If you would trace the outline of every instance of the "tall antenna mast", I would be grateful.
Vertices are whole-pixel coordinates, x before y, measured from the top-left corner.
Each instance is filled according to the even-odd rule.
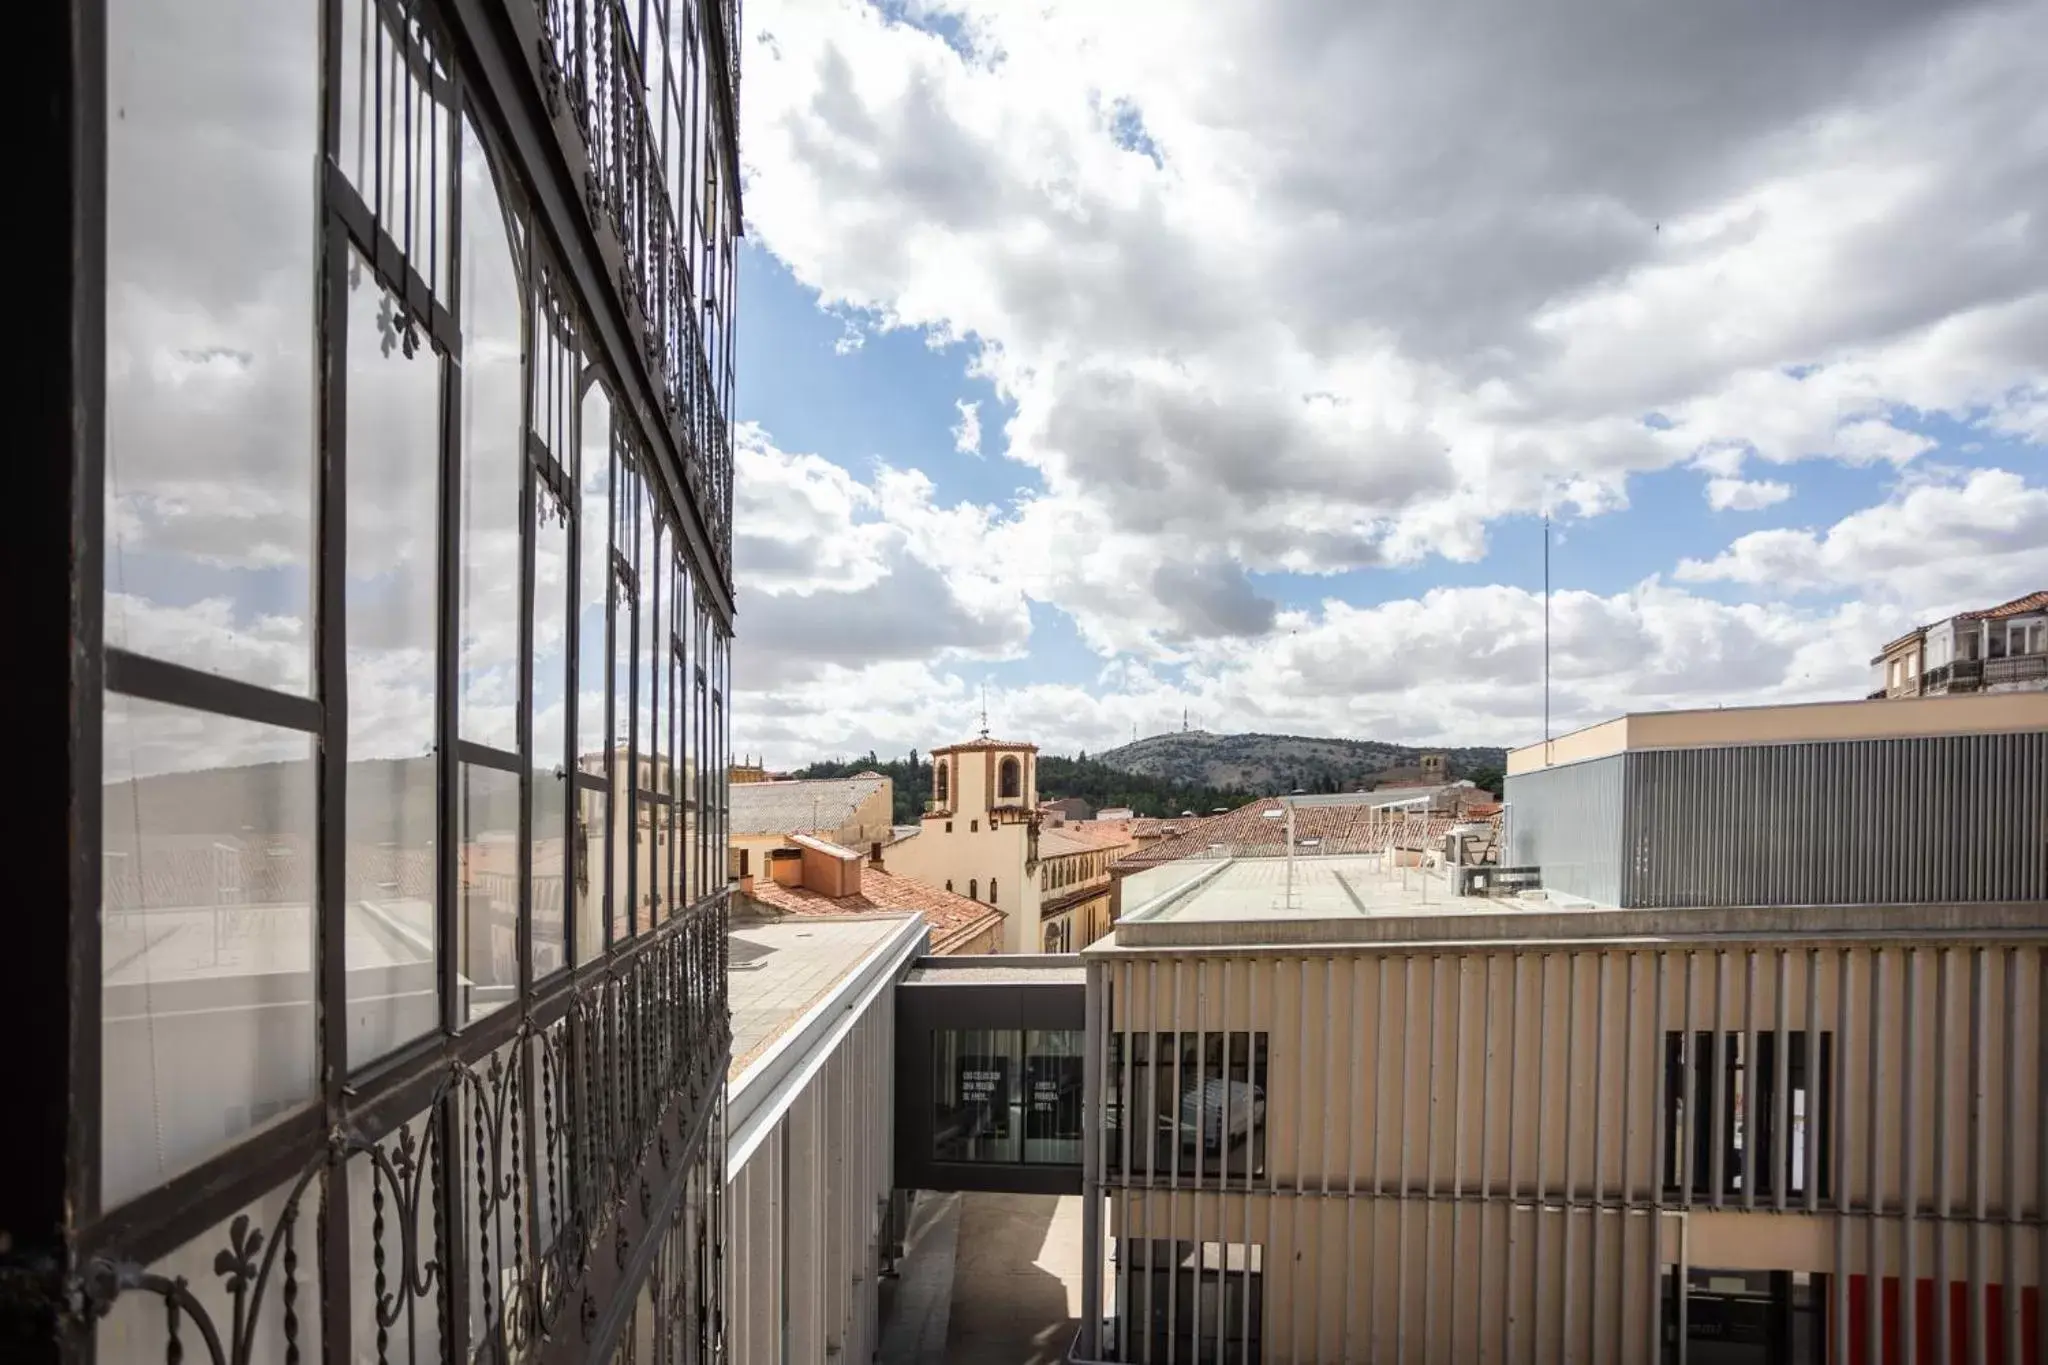
[[[1551,539],[1547,505],[1543,518],[1543,719],[1546,748],[1545,762],[1550,760],[1549,746],[1551,738],[1550,699],[1550,608],[1551,602],[1550,559]]]
[[[981,691],[980,736],[985,739],[989,737],[989,728],[987,704],[987,686],[985,680],[981,685]]]

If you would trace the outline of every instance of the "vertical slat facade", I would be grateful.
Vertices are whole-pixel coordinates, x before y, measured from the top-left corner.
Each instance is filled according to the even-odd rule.
[[[1263,1178],[1237,1179],[1234,1157],[1203,1148],[1203,1169],[1103,1169],[1088,1192],[1107,1207],[1111,1243],[1169,1254],[1174,1243],[1228,1243],[1199,1272],[1236,1303],[1260,1301],[1254,1351],[1238,1330],[1255,1316],[1236,1307],[1175,1340],[1174,1360],[1644,1362],[1662,1339],[1710,1321],[1700,1304],[1713,1277],[1780,1271],[1811,1278],[1813,1337],[1834,1361],[1893,1359],[1904,1326],[1928,1339],[1951,1305],[1934,1306],[1937,1267],[1957,1266],[1953,1328],[1960,1359],[2038,1362],[2043,1211],[2044,934],[2002,931],[1923,938],[1909,954],[1881,937],[1802,935],[1664,942],[1336,944],[1315,955],[1243,948],[1114,949],[1105,979],[1137,983],[1107,1000],[1104,1027],[1122,1034],[1247,1030],[1267,1036]],[[1145,1360],[1144,1307],[1127,1323],[1121,1291],[1095,1359]],[[1174,963],[1183,979],[1233,983],[1230,989],[1173,990]],[[1712,1084],[1687,1084],[1695,1064],[1715,1075]],[[1901,1292],[1909,1267],[1919,1293]]]
[[[2021,732],[1640,751],[1508,779],[1509,800],[1517,792],[1570,794],[1572,804],[1538,814],[1530,801],[1516,803],[1514,863],[1542,866],[1546,885],[1605,904],[1634,908],[2048,901],[2048,729]],[[1580,888],[1601,885],[1586,872],[1590,851],[1604,847],[1610,811],[1604,794],[1618,781],[1599,766],[1625,765],[1626,814],[1614,813],[1612,826],[1631,852],[1612,897]]]

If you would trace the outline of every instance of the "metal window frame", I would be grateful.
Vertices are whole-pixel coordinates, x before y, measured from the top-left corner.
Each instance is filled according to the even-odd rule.
[[[156,1289],[143,1267],[297,1175],[332,1207],[348,1208],[349,1159],[426,1114],[446,1152],[461,1094],[450,1075],[518,1042],[524,1093],[533,1094],[533,1052],[523,1041],[588,1011],[594,998],[683,942],[721,1013],[723,958],[723,892],[710,884],[672,934],[647,935],[537,985],[530,979],[532,771],[518,756],[455,738],[455,616],[447,597],[461,545],[449,494],[460,474],[460,147],[465,108],[487,142],[503,140],[532,210],[527,248],[560,254],[572,294],[589,309],[596,359],[634,397],[614,418],[646,434],[664,504],[688,534],[685,561],[722,645],[730,629],[729,553],[717,536],[729,524],[730,440],[723,411],[689,417],[712,444],[690,451],[648,395],[660,386],[617,323],[627,312],[605,258],[605,235],[566,188],[576,149],[550,133],[531,35],[540,20],[512,0],[367,0],[375,14],[411,13],[436,26],[446,47],[449,201],[447,298],[438,296],[336,165],[340,3],[322,9],[321,134],[315,324],[324,365],[313,459],[323,485],[313,525],[317,561],[313,692],[299,697],[103,645],[106,64],[106,0],[72,0],[26,34],[52,98],[32,140],[56,152],[69,188],[51,222],[70,242],[57,281],[69,344],[49,361],[64,412],[68,581],[65,585],[72,647],[65,655],[70,839],[50,842],[71,903],[60,932],[64,958],[47,975],[65,997],[49,1039],[65,1065],[40,1067],[31,1100],[64,1117],[60,1160],[24,1173],[24,1184],[63,1194],[61,1220],[13,1242],[0,1272],[30,1287],[0,1310],[11,1328],[16,1310],[58,1327],[34,1348],[52,1359],[92,1360],[92,1319],[118,1292]],[[451,847],[453,775],[464,761],[520,774],[521,1003],[466,1028],[444,1027],[358,1070],[325,1064],[316,1101],[114,1209],[99,1208],[100,726],[107,691],[278,727],[323,741],[314,776],[318,801],[316,1047],[338,1060],[345,1012],[343,819],[347,790],[344,594],[346,325],[341,299],[350,244],[414,317],[440,370],[437,733],[438,949],[448,961],[455,916]],[[717,1137],[729,1027],[707,1017],[691,1107],[661,1116],[660,1167],[671,1195],[683,1185],[675,1142],[722,1170],[706,1142]],[[331,1217],[310,1247],[320,1272],[322,1350],[343,1359],[351,1353],[349,1218]],[[561,493],[567,470],[536,459],[523,474],[519,753],[531,755],[533,515],[537,481]],[[730,131],[733,81],[728,7],[705,9],[706,51],[724,59],[693,74],[712,83]],[[639,1209],[621,1197],[617,1233],[654,1245],[644,1177]],[[573,839],[565,853],[564,934],[574,952]],[[571,572],[567,677],[576,696],[578,610]],[[459,1234],[444,1265],[457,1302],[468,1286]],[[526,1147],[523,1177],[537,1202],[535,1141]],[[681,476],[685,463],[712,468],[711,488]],[[703,1314],[706,1340],[721,1339],[714,1307]],[[457,1329],[442,1340],[449,1359],[465,1351]],[[715,1186],[703,1212],[713,1224],[723,1213]],[[726,173],[736,229],[739,178]],[[459,1190],[440,1180],[445,1202],[459,1211]],[[576,752],[574,705],[568,708],[568,753]],[[607,1345],[586,1333],[573,1354]],[[578,1109],[577,1131],[588,1137],[591,1115]],[[581,546],[571,517],[571,564]],[[627,1279],[610,1314],[634,1292]],[[586,784],[570,773],[569,800]],[[579,1073],[592,1055],[578,1042]]]

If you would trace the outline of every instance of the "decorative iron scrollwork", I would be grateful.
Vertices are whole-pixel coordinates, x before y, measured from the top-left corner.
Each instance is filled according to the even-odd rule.
[[[366,1180],[368,1243],[351,1249],[366,1264],[376,1360],[421,1360],[412,1314],[431,1313],[442,1356],[451,1340],[450,1229],[472,1229],[472,1346],[494,1359],[517,1358],[556,1330],[572,1297],[585,1341],[594,1331],[601,1308],[585,1284],[593,1239],[608,1234],[619,1269],[629,1263],[634,1240],[622,1213],[630,1190],[643,1220],[652,1214],[655,1190],[643,1172],[654,1159],[670,1160],[669,1127],[680,1104],[685,1133],[720,1092],[709,1084],[728,1046],[723,980],[711,978],[708,940],[724,938],[725,905],[722,896],[656,930],[656,937],[582,992],[560,1019],[545,1027],[522,1024],[511,1042],[477,1061],[453,1061],[422,1114],[371,1141],[342,1128],[290,1185],[269,1227],[244,1212],[231,1221],[210,1265],[227,1307],[220,1317],[188,1279],[105,1258],[88,1261],[64,1289],[71,1311],[88,1320],[103,1317],[121,1294],[138,1290],[162,1300],[164,1357],[180,1361],[194,1354],[209,1365],[253,1365],[279,1358],[293,1365],[310,1355],[303,1341],[304,1271],[313,1243],[302,1244],[309,1189],[321,1218],[347,1216],[336,1191]],[[708,1176],[720,1163],[707,1144],[721,1140],[715,1120],[695,1158]],[[706,1257],[702,1273],[715,1273],[716,1257]]]

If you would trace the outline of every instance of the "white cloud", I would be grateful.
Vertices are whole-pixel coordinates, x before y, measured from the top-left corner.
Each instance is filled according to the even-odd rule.
[[[982,452],[982,434],[978,401],[956,400],[955,406],[958,413],[958,420],[951,430],[955,452],[963,455],[980,456]]]
[[[2048,486],[2030,483],[2014,472],[1992,469],[1961,476],[1939,475],[1901,485],[1885,503],[1853,513],[1826,529],[1777,529],[1748,533],[1712,560],[1684,560],[1675,571],[1681,581],[1750,584],[1776,593],[1809,590],[1882,593],[1898,602],[1928,606],[1987,606],[2048,582]]]
[[[1247,572],[1325,572],[1483,557],[1490,523],[1549,501],[1562,484],[1583,515],[1624,509],[1630,473],[1688,463],[1735,481],[1745,460],[1910,464],[1930,447],[1914,427],[1927,412],[2032,432],[2048,361],[2048,264],[2030,227],[2048,214],[2048,127],[2038,119],[2030,55],[2048,41],[2048,8],[2037,4],[1734,6],[1643,10],[1619,20],[1605,4],[1344,7],[1237,0],[1173,12],[1063,0],[1027,7],[977,0],[911,7],[957,20],[958,46],[855,0],[762,0],[750,10],[744,138],[751,230],[832,308],[966,342],[1011,409],[1007,448],[1044,486],[1003,532],[1029,595],[1070,609],[1091,646],[1167,659],[1218,627],[1255,638],[1270,622]]]
[[[1766,480],[1752,481],[1729,477],[1715,477],[1707,482],[1705,493],[1708,504],[1715,511],[1750,511],[1759,510],[1787,500],[1794,491],[1788,483]]]
[[[997,513],[972,504],[938,505],[925,475],[878,465],[866,481],[815,455],[784,453],[756,425],[741,425],[736,451],[735,576],[744,593],[737,625],[736,686],[742,690],[817,684],[865,663],[1011,657],[1022,649],[1031,628],[1026,600],[997,559],[983,552]]]

